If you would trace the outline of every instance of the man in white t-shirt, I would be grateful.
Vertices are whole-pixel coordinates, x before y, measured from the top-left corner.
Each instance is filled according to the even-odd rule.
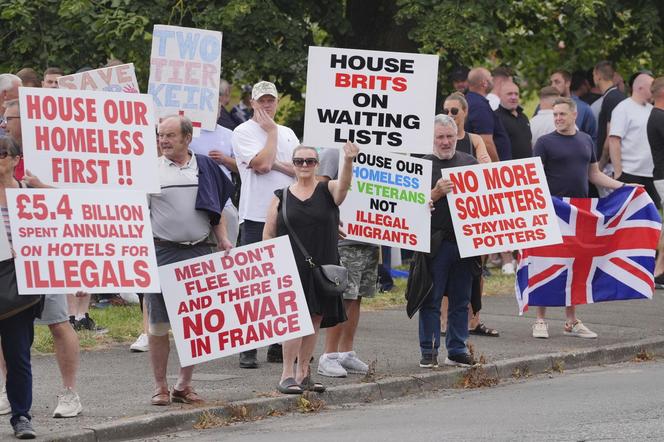
[[[654,79],[649,73],[641,73],[632,77],[632,95],[618,104],[612,112],[609,136],[609,150],[611,162],[614,168],[614,179],[626,183],[642,184],[659,209],[661,205],[653,181],[653,173],[654,165],[651,151],[647,136],[647,123],[653,107],[649,102],[652,96],[650,87]]]
[[[541,89],[539,95],[540,99],[539,108],[539,112],[531,118],[530,123],[532,138],[532,145],[533,147],[540,137],[556,130],[553,114],[553,105],[555,100],[560,97],[560,93],[555,87],[548,86]]]
[[[275,190],[286,187],[293,182],[292,152],[299,143],[298,138],[290,128],[276,124],[274,120],[278,104],[278,94],[275,84],[262,80],[253,86],[251,103],[254,113],[251,119],[241,124],[233,131],[232,142],[233,151],[242,183],[239,207],[239,215],[241,226],[241,246],[261,241],[267,210]],[[240,354],[240,368],[258,368],[255,349]],[[281,362],[281,346],[273,343],[268,350],[268,362]]]

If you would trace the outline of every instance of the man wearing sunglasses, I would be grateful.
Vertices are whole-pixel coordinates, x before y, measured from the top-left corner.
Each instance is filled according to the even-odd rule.
[[[233,132],[232,145],[241,179],[241,190],[239,208],[241,246],[262,241],[264,225],[269,205],[276,189],[281,189],[293,182],[294,171],[291,159],[294,148],[299,145],[299,140],[290,128],[276,124],[274,120],[278,105],[278,94],[275,84],[265,81],[260,81],[253,86],[251,93],[251,104],[254,113],[251,119],[239,125]],[[240,353],[240,368],[258,368],[257,349]],[[273,344],[268,349],[267,362],[282,362],[281,345]]]

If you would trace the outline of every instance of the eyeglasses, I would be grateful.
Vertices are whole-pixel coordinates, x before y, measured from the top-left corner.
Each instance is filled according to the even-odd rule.
[[[442,113],[446,115],[451,114],[452,116],[456,116],[459,113],[460,109],[458,108],[452,107],[454,108],[444,108],[442,111]]]
[[[314,158],[293,158],[293,163],[294,165],[299,167],[306,166],[315,166],[319,163],[318,159]]]

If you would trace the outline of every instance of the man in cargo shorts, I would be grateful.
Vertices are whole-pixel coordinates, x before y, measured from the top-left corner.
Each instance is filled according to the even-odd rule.
[[[368,370],[368,365],[358,358],[353,350],[354,339],[359,321],[361,301],[363,297],[373,297],[376,291],[379,250],[378,246],[343,239],[338,244],[341,264],[348,269],[349,284],[344,295],[344,302],[348,320],[326,330],[326,337],[324,353],[320,357],[317,371],[321,375],[331,377],[345,377],[349,373],[366,374]],[[320,155],[320,164],[318,174],[319,179],[325,181],[337,178],[338,173],[339,155],[339,149],[324,149]]]

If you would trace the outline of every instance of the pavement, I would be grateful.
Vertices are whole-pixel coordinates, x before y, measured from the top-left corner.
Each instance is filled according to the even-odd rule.
[[[265,349],[259,350],[260,368],[253,370],[239,369],[237,355],[199,365],[193,378],[195,388],[208,402],[205,408],[177,405],[157,407],[149,405],[153,387],[149,353],[129,353],[128,344],[101,350],[82,352],[77,389],[85,409],[78,418],[56,419],[51,417],[61,385],[60,375],[53,355],[33,356],[34,398],[32,411],[34,425],[40,440],[71,441],[124,440],[190,428],[206,410],[222,416],[237,415],[239,409],[250,417],[298,408],[298,397],[279,395],[275,390],[281,371],[281,364],[267,363]],[[486,361],[483,369],[487,375],[498,379],[511,377],[518,373],[541,373],[547,371],[615,363],[632,359],[644,349],[656,355],[664,355],[664,291],[657,291],[652,300],[610,302],[578,307],[577,315],[584,323],[599,334],[599,339],[588,340],[563,336],[564,312],[562,308],[550,308],[548,312],[550,338],[546,341],[532,338],[531,333],[534,311],[519,318],[516,301],[513,295],[490,296],[483,299],[482,317],[485,324],[500,331],[500,338],[470,336],[476,357],[483,356]],[[433,370],[419,369],[418,318],[408,319],[404,307],[383,310],[362,312],[355,345],[358,356],[375,367],[374,376],[351,375],[340,379],[317,376],[329,389],[317,397],[329,404],[368,402],[455,386],[464,374],[463,369],[443,367]],[[6,415],[0,424],[0,440],[11,439],[11,430]],[[178,369],[176,352],[172,346],[169,375],[173,383]],[[315,354],[316,358],[321,354],[323,339],[321,335]],[[317,360],[312,365],[312,373],[316,370]]]

